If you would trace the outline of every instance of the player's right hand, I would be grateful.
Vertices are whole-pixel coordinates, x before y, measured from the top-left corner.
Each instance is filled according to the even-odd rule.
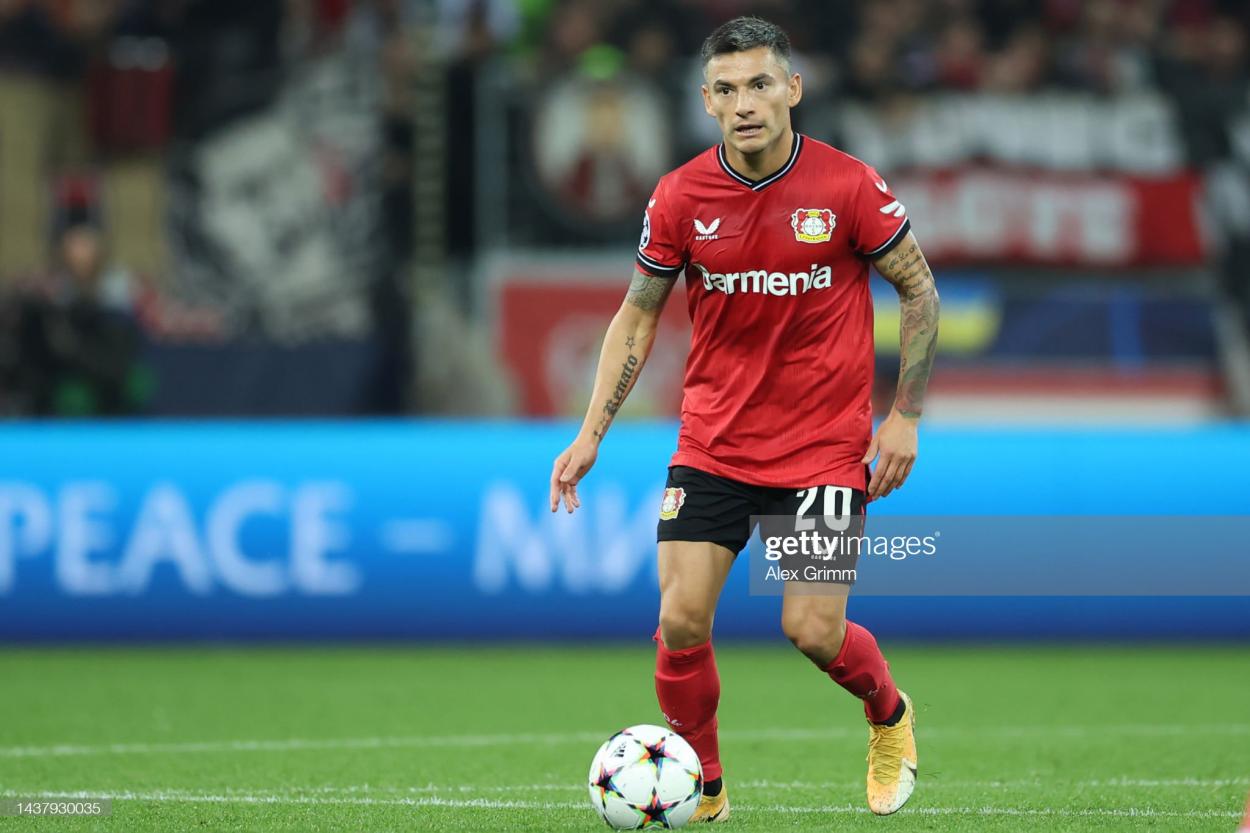
[[[577,485],[594,464],[597,457],[597,443],[578,438],[555,459],[551,476],[550,491],[550,510],[556,513],[562,496],[568,513],[580,507],[580,501],[577,495]]]

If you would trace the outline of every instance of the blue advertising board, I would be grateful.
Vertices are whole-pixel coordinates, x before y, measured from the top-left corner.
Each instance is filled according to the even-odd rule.
[[[0,640],[373,638],[472,639],[492,638],[648,639],[658,612],[654,535],[666,464],[677,434],[672,423],[616,426],[581,491],[583,508],[574,515],[547,511],[550,463],[575,430],[569,424],[392,422],[297,423],[80,424],[6,425],[0,439]],[[920,459],[907,486],[871,510],[881,515],[1250,515],[1250,427],[1130,432],[925,429]],[[915,638],[1250,637],[1250,599],[1243,597],[880,597],[851,598],[851,615],[885,636]],[[737,565],[716,618],[718,637],[780,637],[778,598],[749,593],[746,565]]]

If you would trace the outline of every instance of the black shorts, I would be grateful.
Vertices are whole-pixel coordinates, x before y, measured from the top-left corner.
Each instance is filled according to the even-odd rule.
[[[782,488],[751,485],[684,466],[672,466],[669,470],[657,531],[657,541],[711,542],[725,547],[736,554],[746,546],[754,531],[751,521],[752,516],[802,516],[816,518],[826,515],[865,515],[865,491],[824,484],[806,488]]]

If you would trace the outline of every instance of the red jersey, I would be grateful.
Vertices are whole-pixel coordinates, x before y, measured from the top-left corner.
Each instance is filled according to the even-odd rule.
[[[910,230],[904,209],[872,167],[826,144],[796,133],[787,163],[775,173],[755,182],[730,167],[722,146],[714,146],[660,180],[647,207],[637,261],[640,270],[652,276],[675,278],[684,272],[693,334],[686,371],[678,449],[671,462],[755,485],[798,488],[830,484],[866,489],[865,467],[861,461],[871,440],[871,395],[874,365],[873,310],[869,284],[869,262],[893,248]]]

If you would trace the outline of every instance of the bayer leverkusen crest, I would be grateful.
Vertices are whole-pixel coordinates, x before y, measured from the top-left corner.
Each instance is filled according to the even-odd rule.
[[[836,216],[830,209],[808,209],[800,208],[793,213],[791,223],[797,241],[809,243],[819,243],[829,241],[836,223]]]
[[[660,516],[661,520],[670,520],[676,518],[681,508],[684,504],[686,496],[683,488],[679,487],[668,487],[665,490],[660,510]]]

